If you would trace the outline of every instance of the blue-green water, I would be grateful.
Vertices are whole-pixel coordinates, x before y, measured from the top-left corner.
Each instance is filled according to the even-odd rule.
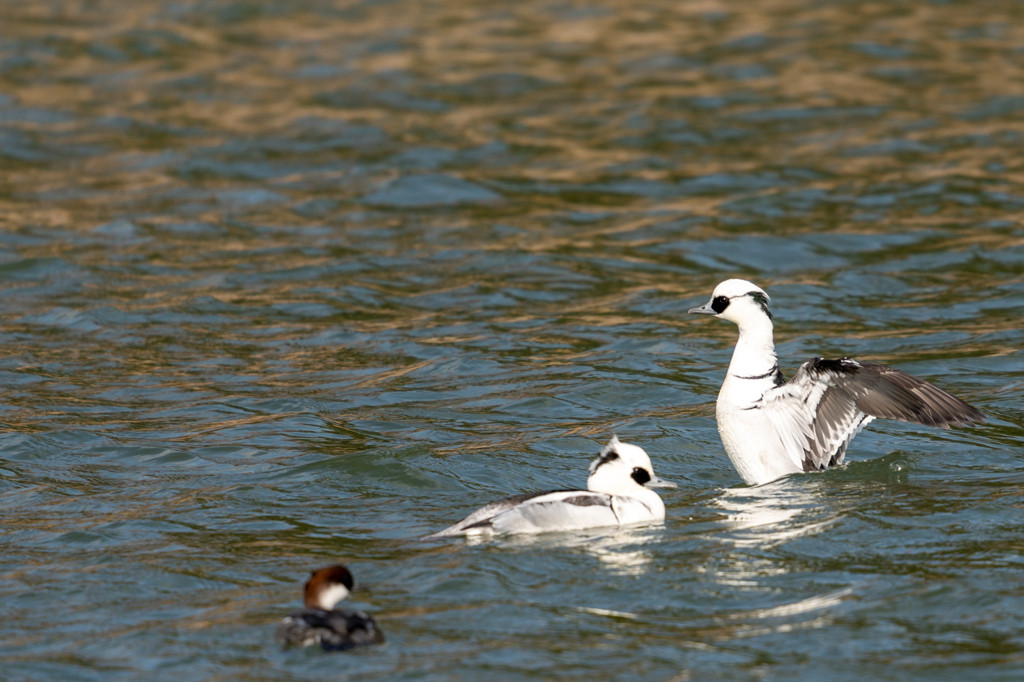
[[[1018,680],[1024,672],[1024,434],[1022,430],[1024,265],[1024,8],[1019,3],[603,2],[55,2],[0,4],[0,676],[5,680],[866,680]],[[735,340],[734,326],[684,314],[732,275],[754,280],[772,294],[780,356],[787,373],[812,355],[849,356],[894,365],[946,388],[991,416],[977,429],[944,431],[879,421],[855,439],[846,468],[745,489],[723,453],[712,406]],[[466,543],[417,541],[505,494],[584,484],[586,466],[612,433],[648,449],[658,474],[675,481],[664,527]],[[374,613],[389,639],[384,647],[342,655],[281,651],[272,641],[273,624],[298,603],[308,569],[344,560],[362,585],[350,602]]]

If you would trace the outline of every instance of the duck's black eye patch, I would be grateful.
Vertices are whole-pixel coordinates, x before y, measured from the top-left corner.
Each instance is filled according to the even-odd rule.
[[[729,305],[729,299],[724,296],[716,296],[712,301],[712,308],[717,314],[721,314]]]
[[[644,468],[637,467],[632,470],[631,476],[639,485],[643,485],[651,480],[651,475]]]

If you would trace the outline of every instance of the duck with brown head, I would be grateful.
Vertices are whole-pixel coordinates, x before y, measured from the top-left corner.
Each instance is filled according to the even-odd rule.
[[[327,651],[345,650],[359,646],[384,643],[384,636],[374,619],[365,612],[336,608],[337,604],[348,596],[354,585],[352,575],[344,565],[336,564],[313,571],[304,588],[304,608],[292,612],[281,622],[276,631],[275,638],[283,644],[303,647],[317,645]]]

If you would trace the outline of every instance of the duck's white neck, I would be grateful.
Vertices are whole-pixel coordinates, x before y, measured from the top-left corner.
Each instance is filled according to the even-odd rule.
[[[777,359],[773,339],[773,323],[767,315],[756,315],[748,318],[739,323],[739,336],[728,371],[729,378],[752,377],[767,377],[777,366]]]

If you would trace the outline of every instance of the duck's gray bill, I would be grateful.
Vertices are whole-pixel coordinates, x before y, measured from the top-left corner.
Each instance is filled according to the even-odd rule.
[[[708,304],[695,308],[689,309],[688,312],[690,314],[708,314],[715,315],[718,313]]]
[[[677,488],[678,486],[676,483],[655,477],[644,485],[649,488]]]

